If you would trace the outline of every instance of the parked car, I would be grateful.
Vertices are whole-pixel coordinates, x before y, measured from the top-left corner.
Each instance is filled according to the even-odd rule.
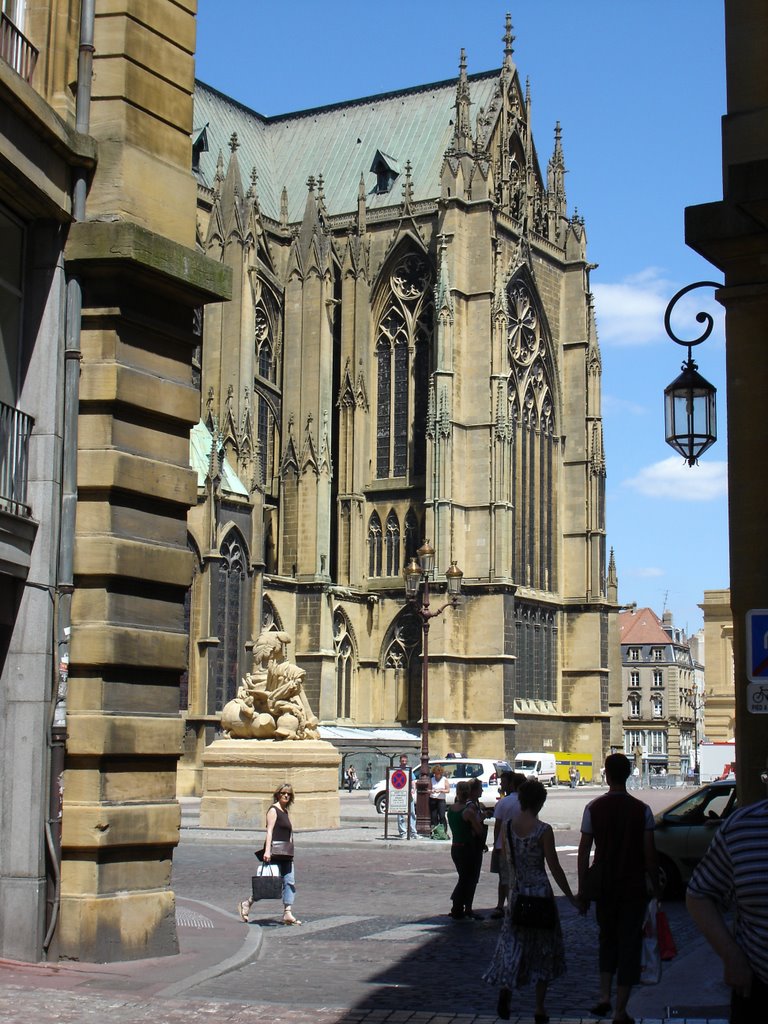
[[[470,758],[429,759],[430,768],[441,765],[451,788],[446,798],[446,804],[454,803],[456,786],[459,781],[480,778],[483,785],[483,801],[494,803],[498,796],[499,779],[501,772],[511,770],[510,764],[506,761]],[[386,780],[382,780],[369,790],[369,799],[374,805],[379,814],[386,811]],[[412,770],[418,775],[419,766],[415,765]]]
[[[655,837],[658,854],[662,897],[667,899],[681,896],[695,868],[704,855],[713,837],[723,821],[737,806],[736,784],[734,779],[710,783],[679,800],[655,816],[656,827]]]

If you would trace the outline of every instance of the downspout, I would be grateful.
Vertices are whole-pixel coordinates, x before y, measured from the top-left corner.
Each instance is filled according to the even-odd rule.
[[[47,933],[43,942],[43,952],[47,953],[56,929],[60,900],[62,804],[66,738],[66,713],[71,625],[71,613],[77,494],[77,463],[81,333],[82,289],[77,274],[70,274],[66,284],[62,488],[57,591],[58,595],[58,621],[56,626],[58,654],[54,671],[56,690],[49,741],[50,745],[49,811],[46,823],[46,841],[49,857],[49,909]],[[89,134],[94,42],[95,0],[81,0],[76,99],[76,132],[85,135]],[[72,218],[75,223],[84,220],[88,182],[86,169],[78,166],[74,171],[72,194]]]

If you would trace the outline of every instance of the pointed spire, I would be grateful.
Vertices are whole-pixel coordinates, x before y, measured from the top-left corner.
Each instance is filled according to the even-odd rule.
[[[280,226],[287,229],[288,223],[288,197],[287,188],[284,186],[281,192],[280,209]]]
[[[357,216],[357,231],[358,235],[363,235],[366,231],[366,190],[364,177],[361,173],[358,191]]]
[[[405,176],[403,181],[402,190],[403,202],[406,212],[409,211],[413,198],[412,166],[409,159],[405,165]]]
[[[455,150],[459,152],[469,152],[471,148],[471,141],[472,137],[470,119],[470,93],[466,70],[467,65],[465,48],[460,48],[459,77],[457,88],[455,106],[454,139],[453,144]]]
[[[512,58],[513,52],[513,44],[516,38],[512,31],[511,13],[507,12],[505,20],[505,33],[501,40],[504,42],[504,63],[503,65],[505,70],[511,71],[513,67],[513,62]]]
[[[452,321],[454,310],[446,256],[448,246],[445,234],[439,234],[438,239],[438,271],[435,295],[436,300],[435,305],[438,316],[445,312]]]

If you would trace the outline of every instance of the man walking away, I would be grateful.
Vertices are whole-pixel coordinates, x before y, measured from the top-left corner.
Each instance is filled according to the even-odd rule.
[[[504,795],[497,802],[494,809],[494,842],[490,864],[490,872],[499,874],[497,906],[490,916],[495,919],[503,918],[505,905],[510,883],[507,860],[502,853],[502,837],[504,825],[507,821],[513,820],[520,812],[520,805],[517,793],[520,785],[527,780],[524,775],[510,771],[503,771],[501,775],[501,788]]]
[[[605,760],[605,770],[608,792],[589,803],[584,811],[578,855],[579,903],[585,913],[591,900],[595,901],[599,935],[600,1002],[591,1012],[598,1016],[606,1016],[611,1011],[611,992],[614,974],[616,978],[616,998],[614,1024],[635,1024],[626,1011],[632,987],[640,980],[643,923],[647,905],[647,876],[650,880],[653,896],[659,896],[658,871],[653,831],[654,821],[649,806],[627,793],[627,782],[632,770],[629,760],[622,754],[611,754]],[[593,842],[595,846],[594,865],[588,866]]]
[[[725,982],[732,988],[730,1024],[752,1024],[765,1019],[768,1002],[768,862],[768,799],[747,806],[731,814],[716,834],[704,857],[694,872],[687,890],[686,905],[693,920],[723,961]],[[732,905],[736,910],[734,932],[726,926],[722,909]],[[761,773],[762,782],[768,784],[768,771]]]

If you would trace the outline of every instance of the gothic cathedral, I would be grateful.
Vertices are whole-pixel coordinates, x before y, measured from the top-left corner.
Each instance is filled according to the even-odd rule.
[[[561,127],[544,171],[531,134],[531,90],[520,82],[507,18],[502,69],[469,76],[463,51],[457,79],[277,117],[264,117],[198,81],[195,96],[194,168],[198,182],[198,243],[205,255],[232,268],[233,300],[205,309],[200,360],[203,415],[192,436],[192,462],[198,473],[198,504],[188,520],[196,571],[188,607],[190,638],[189,673],[181,694],[188,727],[181,788],[199,792],[199,753],[215,731],[218,714],[250,667],[250,648],[261,629],[272,625],[293,635],[291,657],[306,670],[306,693],[323,726],[359,730],[418,729],[422,710],[421,622],[405,602],[402,570],[427,538],[436,550],[433,607],[444,603],[445,571],[455,561],[464,573],[461,604],[433,621],[429,638],[429,715],[431,750],[511,759],[517,750],[582,749],[599,761],[622,738],[615,567],[606,557],[605,482],[601,411],[601,358],[596,334],[584,221],[567,208]]]

